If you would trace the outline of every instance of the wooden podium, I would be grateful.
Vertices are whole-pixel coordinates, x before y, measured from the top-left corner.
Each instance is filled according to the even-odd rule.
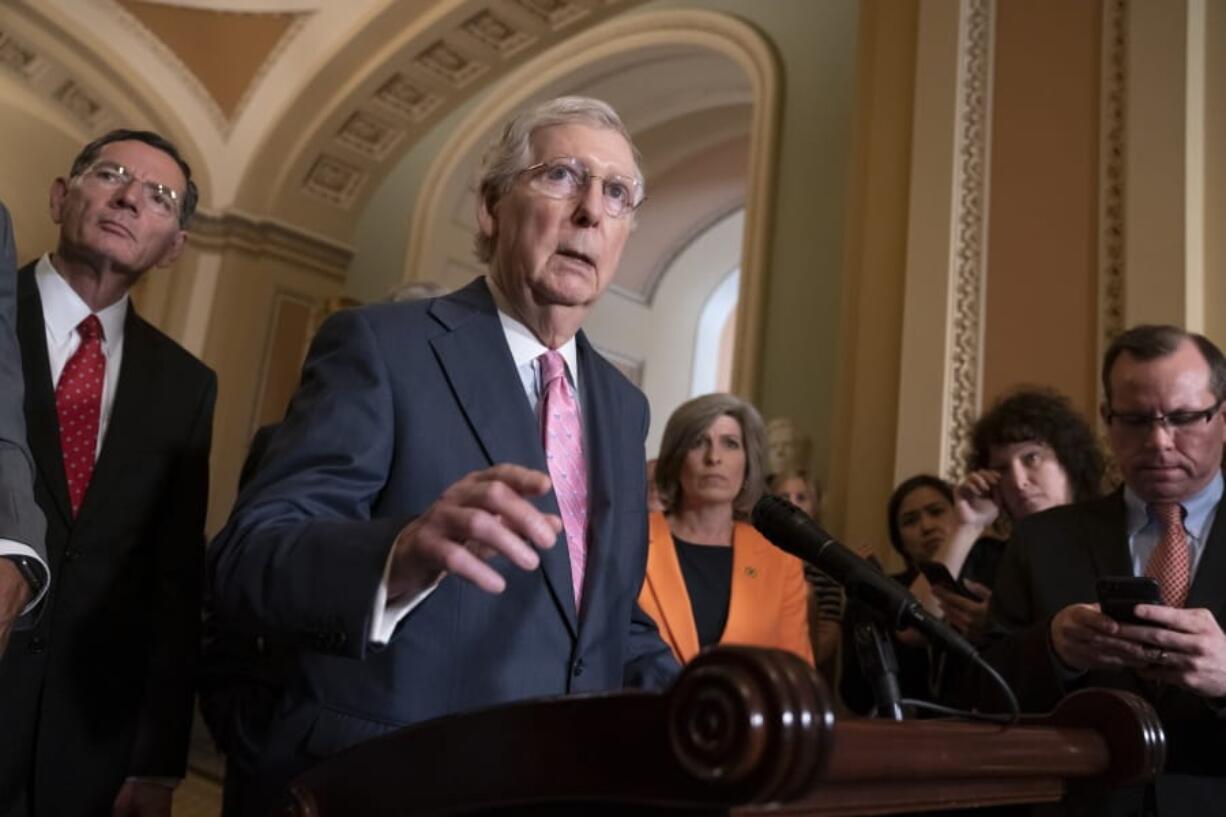
[[[1165,760],[1165,737],[1156,715],[1146,701],[1122,691],[1088,690],[1069,696],[1052,714],[1013,726],[938,720],[896,722],[834,717],[830,692],[814,671],[798,659],[781,651],[728,647],[707,652],[689,664],[667,694],[632,692],[528,701],[421,723],[357,746],[320,764],[293,781],[286,813],[295,817],[413,817],[448,814],[633,815],[753,814],[770,803],[772,813],[786,815],[844,815],[879,814],[1059,800],[1074,786],[1134,785],[1154,777]]]

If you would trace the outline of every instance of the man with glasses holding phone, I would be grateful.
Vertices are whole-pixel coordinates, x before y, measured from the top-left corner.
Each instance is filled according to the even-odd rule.
[[[297,664],[256,770],[256,793],[235,812],[262,815],[292,776],[327,756],[410,723],[523,698],[667,683],[679,668],[636,600],[644,576],[647,536],[643,458],[648,417],[645,397],[593,349],[581,331],[582,321],[611,282],[643,196],[643,179],[627,130],[610,106],[597,100],[566,96],[543,103],[511,119],[485,156],[478,191],[476,254],[490,272],[446,297],[344,310],[324,322],[311,348],[298,392],[227,525],[210,547],[209,573],[218,610],[237,624],[298,644]]]
[[[171,143],[151,132],[120,130],[102,136],[82,149],[68,173],[50,185],[50,216],[61,227],[56,249],[18,272],[17,325],[25,384],[26,426],[36,469],[35,496],[47,520],[46,546],[53,575],[39,620],[27,631],[15,633],[0,670],[0,815],[169,816],[173,787],[184,776],[198,646],[208,457],[217,379],[207,367],[136,314],[128,292],[150,268],[172,264],[182,251],[198,195],[188,166]]]
[[[1219,511],[1223,492],[1222,461],[1225,432],[1226,361],[1217,346],[1201,335],[1170,326],[1141,325],[1115,338],[1104,356],[1102,413],[1112,451],[1125,479],[1124,487],[1105,498],[1061,507],[1027,517],[1017,525],[1002,564],[991,604],[994,643],[986,653],[1013,685],[1025,710],[1046,711],[1068,692],[1093,685],[1126,689],[1145,696],[1157,709],[1168,739],[1167,769],[1150,787],[1120,790],[1085,806],[1087,814],[1201,815],[1219,812],[1226,793],[1226,716],[1226,639],[1220,623],[1226,613],[1226,518]],[[1163,603],[1135,605],[1136,623],[1122,623],[1103,614],[1096,601],[1096,580],[1145,575],[1157,581]]]

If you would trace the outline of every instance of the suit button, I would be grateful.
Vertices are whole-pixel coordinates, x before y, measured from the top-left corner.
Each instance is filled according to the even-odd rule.
[[[337,650],[342,649],[347,642],[347,635],[343,632],[333,632],[329,640],[329,645],[332,649]]]
[[[30,652],[35,654],[44,652],[46,649],[46,640],[40,636],[32,636],[28,643],[28,648]]]
[[[69,549],[65,551],[64,556],[65,561],[70,562],[76,560],[80,555],[80,551],[76,549]]]
[[[572,663],[572,676],[576,678],[580,677],[583,673],[584,669],[584,664],[582,659],[578,659]]]

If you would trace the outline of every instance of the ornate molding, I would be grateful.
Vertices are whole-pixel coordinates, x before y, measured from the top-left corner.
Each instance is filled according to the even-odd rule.
[[[220,247],[237,247],[249,252],[267,255],[304,266],[342,282],[354,254],[353,249],[326,238],[277,221],[257,218],[233,210],[219,214],[197,211],[190,226],[190,241],[207,246]]]
[[[114,0],[103,0],[101,7],[110,14],[139,42],[157,56],[158,61],[163,63],[189,93],[219,133],[227,134],[230,126],[229,121],[220,107],[204,85],[171,48],[125,8]]]
[[[223,111],[209,90],[177,53],[139,19],[114,0],[104,0],[103,5],[132,36],[156,56],[188,91],[223,138],[227,137],[247,106],[255,90],[274,65],[285,53],[289,45],[305,26],[310,10],[284,10],[277,12],[268,12],[251,9],[220,9],[200,6],[198,10],[237,16],[255,16],[290,13],[297,15],[249,79],[230,116]]]
[[[0,69],[11,73],[14,77],[28,85],[32,92],[48,101],[52,106],[65,113],[80,126],[82,135],[90,135],[103,132],[115,126],[118,118],[114,110],[107,106],[95,89],[79,81],[65,65],[39,49],[37,45],[9,30],[0,29]]]
[[[1128,0],[1105,0],[1103,7],[1100,129],[1099,206],[1099,356],[1116,336],[1123,331],[1125,323],[1125,176],[1127,72],[1128,44],[1127,28]]]
[[[986,238],[989,179],[993,24],[994,0],[968,0],[961,7],[959,46],[955,179],[953,277],[949,370],[950,397],[946,420],[946,476],[955,480],[962,476],[973,423],[979,412],[981,397],[983,296],[986,271]]]
[[[355,94],[342,110],[330,136],[314,145],[306,174],[298,185],[298,192],[351,212],[370,192],[365,180],[378,177],[407,149],[450,111],[481,88],[564,39],[563,30],[595,25],[636,0],[483,0],[461,16],[453,15],[422,32],[411,45],[380,68],[382,75],[365,94]]]

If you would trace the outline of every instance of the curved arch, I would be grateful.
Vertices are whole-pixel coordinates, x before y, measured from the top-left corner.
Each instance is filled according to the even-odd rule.
[[[752,99],[745,206],[746,224],[742,246],[741,275],[732,388],[746,397],[756,397],[762,314],[769,257],[768,227],[772,219],[771,181],[776,163],[777,132],[781,90],[780,71],[775,52],[757,29],[729,15],[699,10],[668,10],[621,16],[580,33],[509,74],[499,86],[503,93],[490,96],[489,103],[470,113],[454,127],[455,138],[445,145],[426,177],[411,220],[405,252],[404,279],[410,280],[423,263],[424,236],[432,235],[447,214],[441,204],[461,165],[488,133],[535,94],[563,78],[595,64],[616,60],[619,56],[652,48],[686,46],[707,50],[734,61],[749,82]]]
[[[77,131],[81,145],[92,137],[116,127],[145,128],[157,131],[175,143],[192,166],[194,177],[201,189],[201,204],[208,208],[212,203],[211,169],[201,145],[192,128],[166,104],[163,96],[147,77],[122,57],[95,27],[76,24],[58,8],[49,4],[37,6],[20,4],[12,7],[10,16],[4,19],[5,29],[21,38],[45,64],[26,83],[28,91],[62,114],[66,110]],[[66,92],[74,94],[72,100],[65,99]]]
[[[718,391],[719,369],[721,345],[720,340],[728,321],[735,313],[737,292],[739,288],[739,269],[733,269],[727,273],[702,306],[699,316],[690,390],[694,396]]]

